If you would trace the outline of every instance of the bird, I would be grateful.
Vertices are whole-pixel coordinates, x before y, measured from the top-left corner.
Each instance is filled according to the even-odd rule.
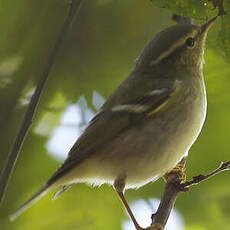
[[[137,230],[143,229],[136,220],[123,193],[128,189],[138,188],[148,183],[153,182],[162,177],[173,169],[187,154],[200,133],[206,117],[207,105],[206,92],[203,71],[205,42],[208,32],[216,19],[217,15],[201,25],[185,24],[177,24],[169,27],[157,33],[146,45],[137,59],[128,77],[115,89],[92,119],[70,150],[65,161],[31,198],[10,215],[10,219],[14,220],[49,191],[54,188],[58,188],[53,198],[56,198],[74,184],[82,182],[90,183],[94,185],[108,184],[113,186],[125,207]]]

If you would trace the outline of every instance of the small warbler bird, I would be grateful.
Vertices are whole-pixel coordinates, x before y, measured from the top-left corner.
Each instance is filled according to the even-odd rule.
[[[130,216],[137,230],[142,229],[137,222],[124,197],[124,191],[129,188],[137,188],[156,180],[172,170],[183,157],[187,156],[189,149],[197,138],[205,121],[206,111],[206,93],[202,70],[204,50],[207,33],[217,17],[214,17],[204,24],[200,26],[188,24],[180,24],[172,26],[158,33],[146,46],[137,60],[135,66],[128,77],[112,94],[91,121],[71,149],[66,160],[39,190],[13,214],[9,217],[13,220],[53,187],[59,188],[55,194],[55,198],[72,185],[81,182],[91,183],[97,185],[105,183],[113,185]]]

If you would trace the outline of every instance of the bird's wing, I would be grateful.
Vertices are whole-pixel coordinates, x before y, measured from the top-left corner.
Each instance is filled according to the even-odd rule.
[[[112,140],[130,127],[143,119],[148,116],[153,115],[161,110],[166,107],[170,103],[172,98],[177,95],[179,87],[174,85],[174,87],[168,87],[158,88],[149,92],[142,96],[133,100],[128,103],[114,106],[103,110],[98,113],[91,121],[88,126],[83,133],[72,147],[66,160],[56,172],[48,181],[47,184],[52,184],[64,175],[70,170],[83,160],[86,159]]]
[[[51,189],[53,184],[70,170],[82,161],[94,153],[114,139],[117,136],[128,129],[134,124],[149,116],[153,116],[165,108],[171,103],[173,98],[178,94],[178,87],[163,87],[150,91],[142,96],[123,104],[111,106],[105,106],[91,121],[88,126],[80,137],[76,142],[70,151],[67,159],[50,179],[42,186],[40,190],[36,193],[17,210],[10,216],[11,221],[15,219],[35,202],[42,197],[45,193]],[[70,186],[63,186],[54,196],[55,199],[57,197]]]

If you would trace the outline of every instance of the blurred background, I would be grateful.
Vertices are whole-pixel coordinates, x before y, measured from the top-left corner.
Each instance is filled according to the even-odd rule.
[[[30,196],[55,170],[65,158],[70,148],[94,114],[109,95],[128,74],[143,47],[157,32],[174,23],[171,19],[172,13],[193,17],[198,25],[217,13],[210,1],[164,0],[97,0],[91,1],[85,0],[64,42],[50,74],[49,81],[45,89],[32,127],[26,139],[8,188],[4,202],[0,209],[0,230],[38,230],[42,229],[71,230],[79,229],[84,230],[130,230],[134,229],[123,209],[121,204],[112,188],[104,185],[99,188],[93,188],[83,184],[76,185],[54,202],[49,194],[14,222],[9,222],[8,215]],[[39,75],[46,62],[68,9],[68,0],[24,0],[18,1],[0,0],[0,128],[0,170],[3,165],[31,97]],[[205,57],[206,63],[204,67],[208,96],[208,116],[203,130],[198,140],[192,148],[188,159],[187,170],[189,178],[195,175],[208,172],[218,166],[219,163],[230,159],[229,149],[230,121],[230,67],[229,63],[230,51],[230,0],[225,0],[225,8],[228,14],[218,20],[209,35]],[[228,230],[230,225],[230,174],[226,172],[214,178],[202,183],[187,193],[180,195],[167,226],[167,230]],[[143,227],[149,226],[152,214],[157,207],[164,185],[164,181],[160,180],[155,183],[149,184],[137,190],[128,191],[126,195],[138,219]]]

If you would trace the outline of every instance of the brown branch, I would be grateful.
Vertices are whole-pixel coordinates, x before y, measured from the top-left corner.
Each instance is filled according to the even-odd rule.
[[[33,121],[34,116],[36,112],[36,109],[39,103],[40,97],[48,79],[49,74],[52,67],[56,58],[68,29],[72,22],[76,13],[79,9],[83,0],[71,0],[70,3],[69,9],[66,17],[58,35],[46,64],[40,75],[39,80],[34,93],[31,99],[26,112],[15,140],[6,160],[6,162],[0,176],[0,203],[2,202],[10,177],[12,173],[18,157],[22,146],[29,129]]]
[[[193,177],[193,179],[189,181],[187,181],[183,183],[181,183],[181,186],[185,188],[189,188],[193,185],[195,185],[214,176],[224,171],[229,170],[230,170],[230,161],[226,162],[222,162],[218,168],[211,172],[206,175],[200,175]]]
[[[150,229],[155,229],[157,225],[161,227],[158,228],[164,229],[165,226],[168,220],[170,214],[174,206],[179,193],[180,193],[181,190],[179,188],[174,182],[175,181],[168,181],[165,186],[165,188],[162,196],[161,201],[156,213],[152,215],[152,228]]]
[[[147,229],[150,230],[163,230],[168,220],[170,214],[175,204],[177,198],[180,192],[184,192],[188,191],[190,187],[210,178],[224,171],[229,170],[230,170],[230,161],[226,162],[222,162],[218,168],[209,173],[205,175],[199,175],[192,178],[194,179],[187,181],[183,182],[181,178],[181,173],[179,172],[175,173],[173,172],[167,180],[167,182],[165,186],[164,192],[162,196],[160,204],[155,214],[152,215],[152,224],[150,228]]]

